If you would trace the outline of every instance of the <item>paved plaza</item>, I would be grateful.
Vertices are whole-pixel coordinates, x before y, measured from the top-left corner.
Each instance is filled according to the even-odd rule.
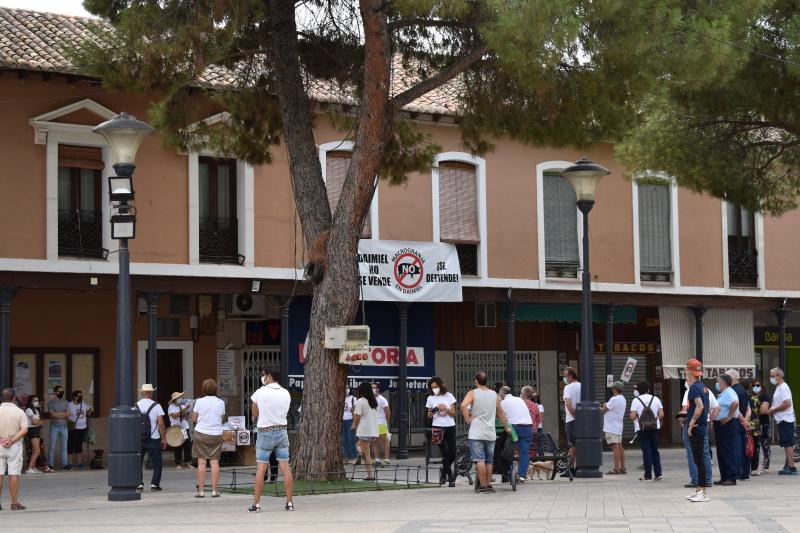
[[[663,450],[664,478],[661,482],[638,482],[641,453],[630,449],[627,454],[630,473],[626,476],[607,476],[601,480],[564,480],[528,482],[513,493],[508,485],[499,485],[496,494],[474,494],[461,477],[457,487],[356,493],[295,497],[297,511],[289,513],[282,511],[282,498],[262,498],[263,510],[255,515],[247,512],[250,496],[224,494],[220,499],[193,499],[193,472],[165,470],[162,493],[144,493],[140,502],[111,503],[106,500],[106,471],[61,473],[23,477],[21,501],[29,508],[24,512],[9,512],[8,493],[3,494],[2,531],[18,531],[24,529],[71,531],[246,531],[258,528],[296,533],[348,532],[357,531],[410,533],[491,532],[688,532],[717,531],[732,532],[800,532],[800,477],[785,477],[772,474],[741,483],[736,487],[713,488],[711,503],[690,503],[683,498],[690,490],[682,487],[688,480],[683,449]],[[772,458],[779,458],[777,447]],[[231,477],[223,474],[223,482]]]

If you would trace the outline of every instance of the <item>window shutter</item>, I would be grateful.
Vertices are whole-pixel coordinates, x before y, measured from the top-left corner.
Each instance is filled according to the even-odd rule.
[[[672,270],[671,256],[670,191],[670,184],[638,183],[639,244],[640,248],[640,269],[642,274],[670,274]]]
[[[566,180],[557,175],[551,174],[545,174],[543,178],[543,196],[545,236],[545,253],[546,269],[555,270],[561,273],[569,273],[571,278],[576,275],[579,264],[577,228],[577,215],[576,196],[573,188]]]
[[[331,151],[326,153],[326,185],[329,204],[332,212],[336,209],[343,187],[346,176],[352,156],[351,152],[345,151]],[[361,238],[371,238],[371,215],[368,209],[364,222],[361,234]]]
[[[454,162],[444,162],[439,165],[439,194],[440,240],[460,244],[479,244],[480,240],[477,198],[477,178],[476,167],[469,164]]]
[[[65,167],[91,169],[101,170],[105,168],[102,158],[102,149],[94,147],[84,147],[78,146],[58,145],[58,163],[59,167]]]

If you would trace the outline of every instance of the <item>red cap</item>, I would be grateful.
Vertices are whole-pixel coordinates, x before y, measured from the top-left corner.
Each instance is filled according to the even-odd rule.
[[[698,377],[703,377],[703,369],[702,362],[697,359],[689,359],[686,365],[687,369],[693,376]]]

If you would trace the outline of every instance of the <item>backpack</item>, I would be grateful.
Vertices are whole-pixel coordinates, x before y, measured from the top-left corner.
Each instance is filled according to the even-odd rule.
[[[640,430],[645,431],[653,431],[658,429],[657,417],[651,408],[652,403],[655,396],[651,396],[649,403],[645,406],[640,397],[635,398],[640,401],[645,408],[639,417]]]
[[[152,434],[152,425],[151,420],[149,415],[152,410],[158,403],[154,402],[148,409],[145,413],[140,410],[140,423],[141,439],[144,440],[150,439]]]

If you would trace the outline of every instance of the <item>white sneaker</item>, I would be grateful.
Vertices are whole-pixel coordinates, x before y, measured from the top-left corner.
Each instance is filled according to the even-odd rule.
[[[688,500],[692,500],[697,494],[701,492],[702,491],[696,491],[686,496],[687,501]]]
[[[711,500],[710,499],[706,493],[701,491],[697,491],[699,492],[693,496],[693,497],[689,499],[689,501],[694,502],[708,502]]]
[[[32,468],[27,471],[27,473],[32,474],[40,474],[43,472],[36,468]]]
[[[753,470],[752,472],[751,470],[751,475],[754,476],[760,476],[763,474],[758,470]]]

